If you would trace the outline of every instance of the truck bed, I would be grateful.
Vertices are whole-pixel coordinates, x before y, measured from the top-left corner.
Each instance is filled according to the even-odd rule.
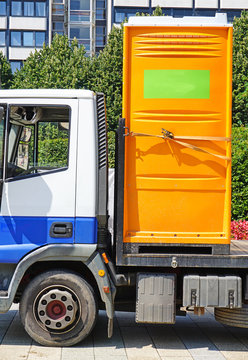
[[[160,254],[150,253],[140,254],[142,253],[134,254],[123,254],[123,265],[132,266],[145,266],[152,267],[156,266],[161,267],[174,267],[172,268],[180,267],[185,268],[183,267],[220,268],[248,268],[248,241],[240,240],[231,240],[230,253],[227,255],[195,254]]]

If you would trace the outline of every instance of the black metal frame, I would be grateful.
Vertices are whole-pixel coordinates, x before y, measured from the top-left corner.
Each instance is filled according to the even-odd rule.
[[[115,181],[114,204],[114,256],[116,256],[116,265],[123,265],[123,226],[124,204],[124,182],[125,160],[125,119],[121,118],[119,121],[119,126],[116,133],[115,154]]]

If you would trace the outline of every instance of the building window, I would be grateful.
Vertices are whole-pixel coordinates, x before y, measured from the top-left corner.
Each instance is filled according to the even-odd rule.
[[[45,42],[45,32],[27,31],[20,32],[18,31],[12,31],[11,34],[11,46],[15,46],[34,47],[42,47],[44,42]]]
[[[64,15],[64,6],[63,4],[59,4],[55,3],[57,4],[53,4],[52,11],[54,16],[55,15]]]
[[[36,16],[39,17],[45,17],[46,15],[46,3],[44,2],[36,2]]]
[[[105,44],[105,40],[106,28],[103,26],[97,26],[96,29],[96,46],[99,47],[103,47]]]
[[[241,15],[241,11],[239,10],[230,10],[228,11],[222,11],[225,12],[227,15],[227,19],[229,23],[232,23],[234,19],[234,17],[240,17]]]
[[[5,46],[6,44],[5,31],[0,31],[0,46]]]
[[[42,47],[44,42],[45,42],[45,32],[36,32],[35,35],[35,46],[38,47]]]
[[[96,8],[102,9],[106,9],[105,1],[103,0],[97,0],[96,3]]]
[[[23,32],[23,46],[34,46],[34,36],[33,32]]]
[[[90,10],[90,0],[71,0],[70,7],[71,10]]]
[[[21,69],[22,63],[21,61],[12,61],[10,62],[12,73],[16,72],[16,71]]]
[[[174,17],[178,17],[191,16],[193,15],[193,10],[191,9],[173,9],[173,15]]]
[[[34,3],[32,2],[24,2],[24,16],[34,16]]]
[[[58,22],[53,22],[53,37],[55,34],[62,35],[64,34],[64,23],[62,22],[60,22],[56,21]]]
[[[6,1],[0,1],[0,16],[6,16],[7,12],[6,11]]]
[[[11,15],[14,16],[22,16],[22,2],[20,1],[12,1],[11,4]]]
[[[99,20],[105,20],[106,18],[106,13],[105,9],[96,9],[96,19]]]
[[[121,12],[116,12],[115,17],[115,22],[118,23],[122,23],[125,19],[125,13]]]
[[[46,2],[44,1],[32,2],[34,1],[12,1],[11,4],[11,15],[14,16],[20,16],[35,17],[33,16],[41,17],[45,17],[46,15]]]
[[[90,27],[82,26],[81,27],[71,26],[70,31],[70,37],[72,40],[75,36],[78,39],[90,39]]]
[[[64,23],[62,22],[53,22],[53,31],[64,31]]]
[[[20,46],[22,45],[21,40],[21,32],[19,31],[12,31],[11,34],[11,46]]]
[[[73,22],[85,22],[90,21],[90,11],[83,11],[71,10],[70,13],[70,21]]]

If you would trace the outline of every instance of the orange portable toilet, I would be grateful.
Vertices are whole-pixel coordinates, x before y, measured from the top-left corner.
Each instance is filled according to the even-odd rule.
[[[132,17],[129,23],[124,25],[124,72],[123,95],[123,116],[126,120],[125,155],[123,237],[124,252],[149,253],[163,252],[176,253],[184,252],[193,253],[225,254],[229,252],[230,236],[231,176],[231,137],[232,25],[227,24],[225,14],[217,14],[215,18],[186,17],[179,19],[168,17]]]

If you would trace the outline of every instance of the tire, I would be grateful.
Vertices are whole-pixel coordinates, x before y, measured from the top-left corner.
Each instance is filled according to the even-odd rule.
[[[49,346],[70,346],[79,342],[88,336],[92,330],[95,324],[98,312],[95,294],[91,286],[77,274],[69,271],[58,270],[48,271],[34,278],[25,289],[21,298],[19,311],[22,323],[27,333],[37,342],[42,345]]]

